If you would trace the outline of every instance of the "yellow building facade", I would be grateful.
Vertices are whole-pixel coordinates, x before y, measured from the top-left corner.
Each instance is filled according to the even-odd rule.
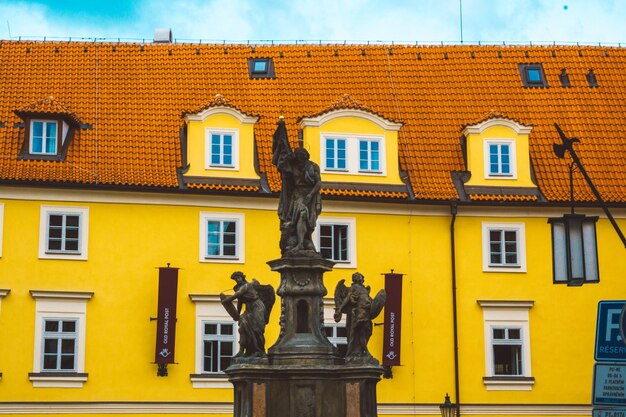
[[[119,142],[107,138],[107,131],[125,131],[121,115],[98,121],[92,117],[90,91],[74,106],[17,105],[10,94],[3,94],[2,115],[5,145],[0,198],[0,414],[232,415],[233,388],[222,371],[238,348],[236,325],[219,303],[219,294],[232,292],[234,270],[277,288],[280,277],[266,263],[280,257],[277,209],[280,178],[272,166],[272,134],[280,115],[287,124],[292,147],[302,146],[321,168],[323,209],[313,238],[319,251],[336,264],[323,278],[328,292],[324,313],[329,341],[345,345],[344,324],[332,321],[334,285],[359,271],[374,295],[385,286],[384,273],[402,273],[401,365],[389,367],[377,390],[378,416],[437,415],[446,393],[460,406],[459,415],[590,416],[597,305],[600,300],[623,299],[626,289],[622,242],[597,202],[588,197],[579,178],[576,182],[576,213],[599,217],[595,230],[598,272],[576,287],[554,277],[552,219],[570,212],[566,163],[556,159],[542,139],[547,129],[535,114],[514,114],[515,105],[500,104],[506,114],[484,113],[434,118],[434,103],[403,97],[400,81],[395,104],[369,96],[368,106],[349,95],[305,107],[300,95],[274,85],[292,76],[284,60],[306,49],[267,47],[259,61],[274,60],[264,80],[251,62],[240,85],[250,89],[217,96],[206,94],[187,102],[184,88],[177,92],[160,118],[147,111],[140,95],[127,102],[147,118]],[[159,269],[168,266],[178,268],[175,362],[167,366],[167,376],[159,376],[154,362]],[[615,160],[590,152],[584,155],[619,227],[626,230],[626,188],[620,147]],[[428,49],[396,51],[344,47],[338,55],[393,57],[430,58]],[[384,315],[376,318],[368,350],[382,362]],[[278,339],[280,308],[276,303],[266,331],[266,350]],[[169,45],[174,54],[225,54],[184,45]],[[313,50],[319,64],[333,65],[333,46]],[[590,129],[576,127],[581,140],[587,135],[599,149],[609,149]],[[230,47],[228,60],[257,56],[244,47]],[[14,41],[0,51],[13,60],[25,45]],[[70,117],[79,121],[66,133],[48,128]],[[94,47],[77,43],[72,60]],[[325,79],[325,95],[336,98],[334,84]],[[121,46],[115,53],[139,54],[132,45]],[[45,54],[45,44],[28,44],[32,52]],[[165,52],[157,45],[148,45],[146,54]],[[377,94],[389,91],[372,81]],[[317,80],[303,72],[303,83]],[[520,82],[521,92],[535,94]],[[395,61],[396,71],[408,65]],[[15,88],[5,74],[5,86]],[[431,113],[425,120],[413,115]],[[387,73],[373,68],[373,76]]]

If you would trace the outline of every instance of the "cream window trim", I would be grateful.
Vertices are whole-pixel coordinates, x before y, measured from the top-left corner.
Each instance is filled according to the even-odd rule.
[[[253,125],[259,120],[259,116],[253,116],[247,115],[231,107],[215,106],[206,109],[196,114],[189,114],[184,117],[187,122],[192,121],[202,122],[211,117],[217,115],[225,114],[233,117],[240,123],[246,125]]]
[[[495,117],[484,121],[475,125],[468,126],[463,130],[463,134],[466,136],[473,134],[477,135],[482,133],[486,130],[492,127],[501,126],[509,128],[513,131],[518,135],[529,135],[532,129],[532,126],[527,126],[520,124],[513,120],[503,118],[499,118]]]
[[[511,180],[515,180],[518,178],[517,173],[517,160],[516,143],[515,139],[508,139],[491,138],[483,140],[483,151],[484,173],[484,179]],[[506,145],[509,147],[510,169],[510,174],[493,174],[490,170],[490,145]]]
[[[334,261],[336,262],[333,268],[339,269],[346,268],[357,268],[357,249],[356,244],[357,240],[356,225],[356,218],[348,217],[333,217],[319,216],[317,222],[317,226],[314,230],[312,237],[312,239],[316,244],[318,251],[320,251],[320,226],[325,225],[346,225],[348,229],[348,261]]]
[[[203,374],[203,322],[207,321],[224,322],[232,322],[234,326],[235,344],[234,348],[238,350],[239,342],[237,324],[224,309],[218,295],[204,294],[190,294],[189,297],[196,307],[196,325],[195,374],[190,376],[190,380],[193,388],[199,389],[214,388],[232,388],[230,381],[221,374]]]
[[[235,171],[239,171],[240,137],[239,129],[206,127],[205,130],[205,144],[204,167],[205,170],[212,170]],[[213,164],[211,160],[212,144],[212,134],[216,134],[221,136],[226,135],[232,135],[232,162],[230,165],[220,164]]]
[[[483,310],[484,332],[485,377],[482,379],[487,390],[505,390],[509,391],[526,390],[531,390],[535,382],[531,370],[531,349],[529,323],[529,310],[534,305],[534,301],[524,300],[478,300],[477,302]],[[522,370],[521,375],[512,376],[504,375],[495,375],[494,368],[493,346],[492,333],[494,328],[516,328],[521,330],[522,362]]]
[[[38,253],[39,259],[52,259],[75,260],[88,260],[89,222],[89,207],[61,206],[41,206],[40,213],[40,220],[39,249]],[[48,236],[48,216],[51,214],[74,215],[80,215],[79,232],[79,241],[78,252],[74,253],[69,253],[56,252],[52,253],[47,250]]]
[[[326,123],[339,118],[358,118],[367,120],[373,123],[382,129],[393,132],[399,131],[402,126],[402,123],[393,122],[369,112],[356,109],[338,109],[340,110],[330,111],[315,117],[307,117],[302,119],[300,123],[302,128],[311,127],[319,128]]]
[[[10,289],[0,289],[0,313],[1,311],[2,299],[7,296],[10,292]]]
[[[499,272],[522,273],[527,272],[526,255],[525,223],[517,222],[482,222],[482,268],[483,272]],[[491,253],[490,242],[490,230],[515,231],[517,240],[517,253],[518,263],[509,265],[492,264],[490,257]]]
[[[239,213],[209,212],[200,212],[199,231],[199,261],[203,263],[232,263],[241,264],[245,263],[245,216]],[[236,223],[236,233],[235,238],[236,252],[235,256],[208,256],[208,238],[207,221],[232,221]]]
[[[384,136],[378,135],[354,134],[323,132],[320,135],[320,168],[322,174],[328,174],[371,176],[378,177],[387,175],[386,164],[386,141]],[[346,168],[342,169],[326,168],[326,153],[327,139],[341,139],[345,140],[346,146]],[[379,170],[360,170],[360,140],[379,142]]]
[[[93,296],[92,292],[47,291],[39,290],[31,290],[30,293],[36,303],[33,368],[33,372],[28,377],[36,388],[47,388],[51,387],[64,388],[81,388],[87,379],[84,368],[85,360],[86,318],[86,304]],[[77,319],[77,347],[75,372],[46,372],[42,368],[43,325],[45,319]]]

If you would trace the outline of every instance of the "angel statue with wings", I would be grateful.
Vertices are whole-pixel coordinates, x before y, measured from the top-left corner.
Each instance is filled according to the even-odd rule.
[[[221,303],[234,320],[238,322],[240,350],[233,358],[249,357],[254,358],[265,357],[265,339],[264,335],[265,327],[269,320],[270,314],[275,301],[275,293],[271,285],[262,285],[255,279],[248,283],[244,272],[236,271],[230,276],[236,283],[233,295],[220,294]],[[232,305],[233,300],[237,300],[237,306]],[[245,309],[242,314],[242,308],[245,304]]]
[[[353,360],[361,360],[365,362],[370,362],[377,363],[376,359],[372,357],[368,350],[367,345],[372,333],[372,320],[376,318],[380,313],[385,304],[386,296],[385,290],[381,289],[377,294],[373,300],[370,296],[370,286],[364,286],[364,277],[360,272],[355,272],[352,276],[352,284],[350,288],[346,287],[343,278],[337,285],[334,292],[335,308],[334,318],[337,323],[341,320],[342,314],[346,314],[346,323],[348,346],[347,344],[346,358],[348,361]]]

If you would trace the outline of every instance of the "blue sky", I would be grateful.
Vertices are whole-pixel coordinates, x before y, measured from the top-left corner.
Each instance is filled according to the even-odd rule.
[[[169,27],[177,40],[232,41],[338,41],[361,42],[368,41],[438,43],[460,43],[460,0],[185,0],[89,1],[67,0],[0,0],[0,39],[42,37],[152,39],[154,28]],[[470,42],[498,43],[503,42],[520,43],[537,42],[626,44],[626,0],[461,0],[463,13],[463,41]]]

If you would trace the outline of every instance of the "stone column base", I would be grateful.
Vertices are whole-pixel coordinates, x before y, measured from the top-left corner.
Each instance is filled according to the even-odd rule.
[[[226,372],[234,387],[235,396],[234,405],[234,417],[377,417],[376,400],[376,385],[384,371],[382,367],[375,365],[340,365],[314,366],[247,364],[230,366]]]

